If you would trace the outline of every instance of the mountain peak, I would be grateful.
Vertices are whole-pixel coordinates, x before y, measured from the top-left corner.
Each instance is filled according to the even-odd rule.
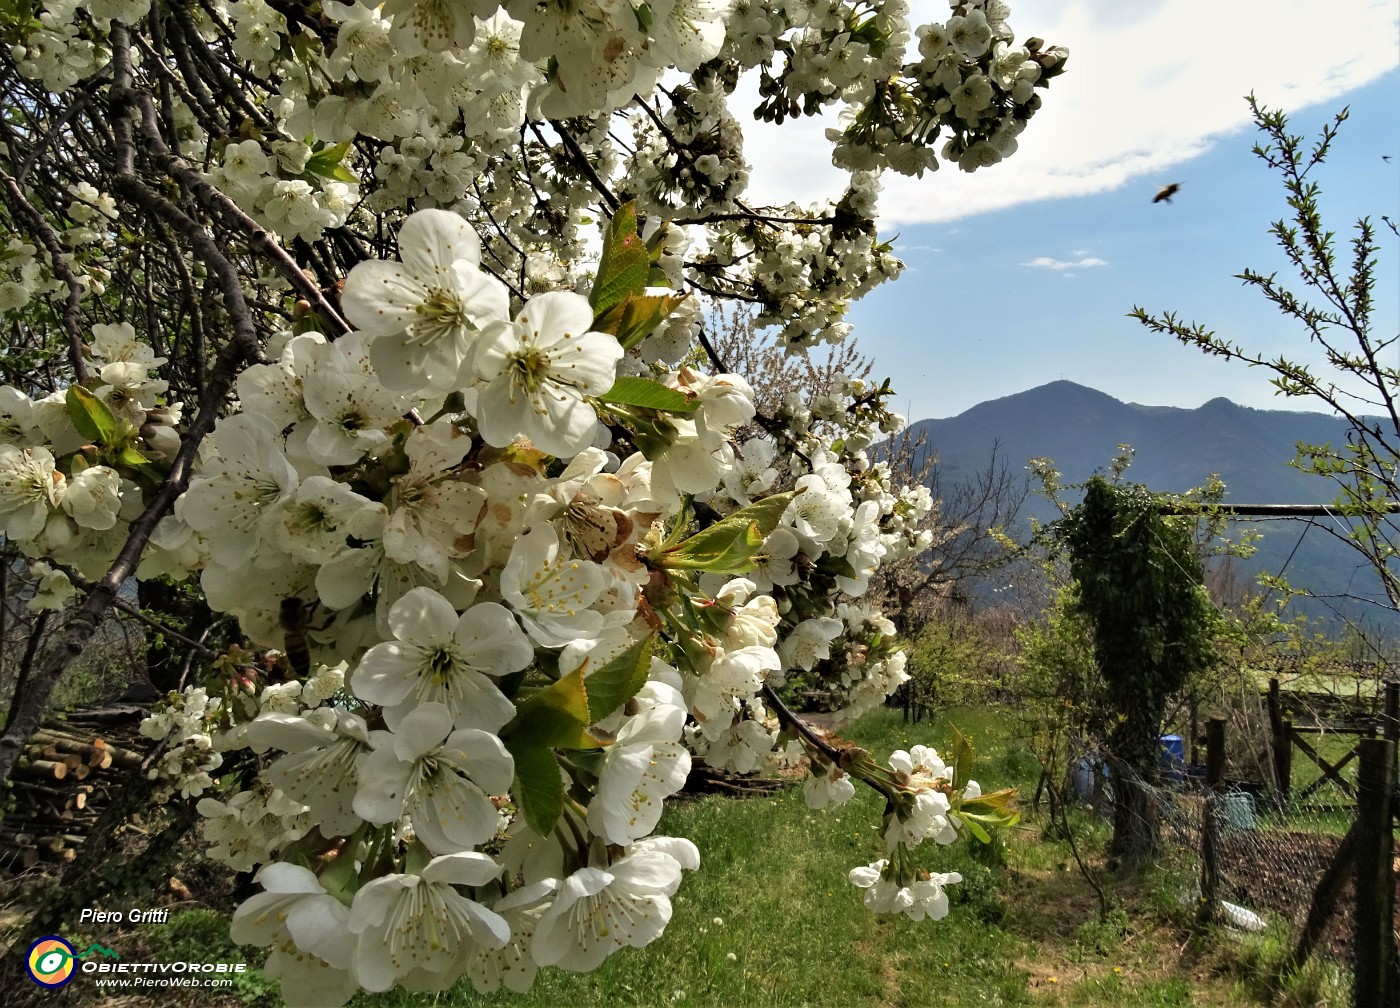
[[[1328,443],[1344,439],[1339,419],[1322,413],[1287,413],[1249,409],[1219,396],[1194,409],[1126,403],[1095,389],[1063,379],[977,405],[955,417],[917,423],[946,470],[972,473],[990,457],[993,447],[1004,462],[1018,470],[1029,458],[1046,457],[1054,461],[1066,484],[1080,481],[1111,463],[1123,443],[1138,450],[1126,478],[1160,491],[1179,492],[1198,485],[1213,472],[1225,479],[1231,499],[1265,503],[1311,503],[1329,500],[1331,487],[1289,467],[1297,442]]]
[[[960,414],[959,418],[992,411],[999,413],[1021,411],[1037,412],[1049,409],[1057,414],[1071,414],[1090,408],[1105,409],[1123,406],[1120,401],[1101,391],[1064,379],[1060,379],[1028,390],[978,404]]]
[[[1253,504],[1327,503],[1335,486],[1290,467],[1298,443],[1345,444],[1346,424],[1330,414],[1253,409],[1216,396],[1195,409],[1125,403],[1100,391],[1062,379],[1006,397],[982,403],[953,418],[920,421],[912,428],[925,436],[927,449],[937,457],[937,476],[943,489],[976,481],[993,460],[1014,478],[1032,458],[1049,458],[1061,475],[1061,485],[1069,488],[1108,466],[1124,443],[1137,450],[1125,479],[1161,492],[1179,492],[1202,485],[1212,473],[1225,480],[1229,501]],[[1280,569],[1290,562],[1289,576],[1321,595],[1374,590],[1350,584],[1357,577],[1355,559],[1338,553],[1336,544],[1323,534],[1300,538],[1306,527],[1265,527],[1259,553],[1246,569]],[[1059,513],[1032,494],[1021,512],[1049,522]]]

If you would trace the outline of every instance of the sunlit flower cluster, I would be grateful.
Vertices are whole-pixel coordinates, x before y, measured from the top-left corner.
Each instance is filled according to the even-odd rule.
[[[238,385],[249,410],[221,421],[175,514],[198,545],[205,596],[262,646],[278,648],[291,611],[316,614],[330,630],[307,638],[315,674],[271,683],[234,705],[218,750],[249,747],[265,761],[256,792],[203,801],[216,856],[243,870],[269,859],[323,858],[342,847],[374,862],[352,878],[329,869],[297,898],[348,906],[338,936],[278,932],[276,966],[288,991],[332,975],[334,989],[447,984],[466,971],[482,986],[523,982],[540,965],[589,970],[618,948],[650,942],[664,926],[681,869],[699,864],[690,845],[653,836],[666,800],[685,784],[694,751],[715,767],[750,773],[771,761],[779,730],[763,698],[793,670],[823,670],[844,694],[883,696],[900,680],[886,620],[833,597],[860,595],[895,534],[880,524],[898,503],[858,456],[840,457],[812,438],[777,471],[774,450],[747,443],[748,473],[732,494],[736,431],[754,417],[752,391],[743,378],[686,367],[635,380],[671,408],[644,407],[613,390],[623,351],[617,337],[594,329],[590,301],[575,292],[541,293],[510,314],[504,287],[479,269],[480,246],[455,214],[429,209],[410,216],[399,236],[399,261],[367,261],[348,276],[341,301],[357,330],[331,343],[314,334],[290,339],[279,360],[248,369]],[[166,775],[194,774],[193,794],[209,786],[206,768],[183,765],[214,746],[182,707],[149,720],[147,733],[171,738]],[[953,831],[944,794],[930,791],[898,822],[904,842]],[[585,805],[554,805],[555,747],[595,756],[565,764],[570,786],[593,795]],[[702,505],[739,521],[718,546],[691,532],[693,508]],[[815,805],[850,798],[852,779],[830,766],[807,789]],[[418,948],[419,928],[460,934],[449,956]],[[150,363],[113,329],[96,342],[137,367]],[[621,451],[602,421],[633,425],[637,448]],[[199,692],[188,699],[200,726],[219,706]],[[352,706],[326,705],[344,685]],[[748,544],[749,519],[768,531]],[[262,919],[256,901],[237,920]]]
[[[26,357],[22,372],[66,377],[0,387],[0,534],[31,561],[35,608],[60,609],[83,579],[99,580],[130,540],[142,549],[134,577],[194,585],[232,639],[203,655],[204,681],[161,701],[141,729],[161,746],[149,771],[164,797],[197,798],[211,855],[262,884],[234,915],[233,939],[262,945],[288,1004],[339,1005],[359,990],[441,990],[465,977],[480,991],[529,989],[542,966],[583,972],[664,932],[683,873],[700,867],[696,845],[656,831],[698,762],[740,774],[807,759],[812,807],[848,802],[861,782],[886,796],[886,859],[850,873],[872,910],[939,919],[955,876],[917,869],[910,854],[1007,820],[1007,795],[987,796],[931,750],[916,747],[881,766],[857,749],[837,749],[794,719],[779,696],[795,677],[820,685],[848,720],[880,703],[907,678],[891,622],[862,600],[882,565],[924,550],[934,504],[926,488],[903,488],[870,449],[903,422],[886,408],[892,390],[839,376],[821,395],[790,394],[773,416],[758,415],[753,387],[703,341],[704,295],[744,300],[792,353],[848,337],[847,307],[903,267],[874,227],[883,168],[918,174],[944,158],[970,171],[1006,157],[1066,55],[1035,40],[1014,48],[1001,0],[955,2],[947,21],[913,29],[906,0],[660,0],[646,4],[401,0],[285,5],[258,0],[152,5],[145,0],[42,0],[22,18],[0,12],[15,76],[83,123],[85,103],[101,109],[112,147],[77,172],[57,154],[75,134],[41,102],[14,113],[57,143],[33,157],[63,169],[15,193],[54,191],[43,213],[0,200],[12,231],[0,252],[0,314],[20,327],[61,326],[69,354]],[[851,175],[840,197],[810,206],[751,207],[737,78],[757,67],[760,116],[775,121],[841,107],[834,157]]]

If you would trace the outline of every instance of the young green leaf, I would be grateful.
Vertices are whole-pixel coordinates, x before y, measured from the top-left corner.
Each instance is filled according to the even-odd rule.
[[[133,446],[128,445],[123,447],[112,455],[112,460],[115,465],[137,468],[147,465],[150,461],[146,456]]]
[[[501,731],[501,736],[508,746],[512,744],[579,749],[597,748],[602,743],[586,731],[595,718],[591,715],[584,675],[584,665],[570,674],[533,693],[518,703],[516,717]]]
[[[514,760],[516,786],[513,792],[530,827],[541,836],[548,836],[563,813],[565,789],[559,765],[551,748],[534,745],[513,745],[507,740],[507,746]]]
[[[757,565],[754,559],[768,533],[775,527],[789,504],[800,490],[771,496],[748,506],[686,539],[651,559],[653,565],[661,568],[698,570],[716,573],[743,573],[753,570]]]
[[[612,713],[634,696],[647,683],[655,639],[654,634],[627,650],[600,668],[586,676],[587,694],[590,720],[596,722]]]
[[[115,446],[122,438],[123,428],[130,426],[115,416],[103,401],[82,386],[72,384],[65,394],[65,402],[69,418],[78,432],[95,444],[105,447]]]
[[[305,169],[307,173],[349,184],[358,183],[358,178],[341,163],[350,148],[350,140],[339,144],[325,148],[313,154],[306,163]]]
[[[989,824],[1001,826],[1012,825],[1020,819],[1020,811],[1016,808],[1017,788],[1004,788],[973,798],[959,800],[954,809],[955,814],[961,818],[970,817]]]
[[[697,410],[698,402],[680,391],[669,388],[651,379],[635,376],[620,376],[609,390],[599,398],[605,403],[634,406],[676,413],[688,413]]]
[[[630,349],[647,337],[684,300],[684,295],[654,295],[629,293],[610,308],[596,315],[593,325],[594,330],[613,333],[625,349]]]
[[[589,300],[598,318],[630,295],[644,294],[650,271],[650,260],[647,248],[637,232],[637,221],[634,203],[630,202],[618,208],[604,230],[602,251],[597,274]]]

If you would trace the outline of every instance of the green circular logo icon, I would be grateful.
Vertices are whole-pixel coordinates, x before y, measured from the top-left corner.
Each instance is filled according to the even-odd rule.
[[[76,972],[76,954],[72,946],[63,938],[56,936],[46,936],[35,941],[30,947],[26,956],[25,969],[30,978],[41,987],[55,989],[64,986],[72,980]]]

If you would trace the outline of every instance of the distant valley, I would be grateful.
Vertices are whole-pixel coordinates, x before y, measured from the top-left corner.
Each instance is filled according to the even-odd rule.
[[[1136,456],[1124,478],[1157,490],[1179,492],[1201,484],[1214,472],[1226,482],[1226,502],[1237,504],[1329,503],[1335,496],[1333,483],[1290,467],[1297,443],[1344,445],[1346,436],[1345,422],[1328,414],[1247,408],[1220,397],[1194,409],[1124,403],[1104,393],[1065,380],[978,405],[955,417],[919,421],[911,426],[937,455],[941,484],[946,489],[985,470],[994,452],[1011,471],[1022,472],[1029,458],[1051,458],[1066,484],[1078,483],[1107,468],[1122,443],[1133,446]],[[1378,594],[1378,584],[1358,556],[1319,527],[1306,531],[1303,521],[1285,520],[1255,524],[1265,536],[1247,570],[1284,568],[1292,582],[1322,596]],[[1032,493],[1020,513],[1047,520],[1055,515],[1048,503]],[[1343,613],[1353,618],[1363,613],[1374,619],[1375,606],[1343,605]],[[1332,609],[1325,601],[1308,605],[1310,613],[1326,617]]]

